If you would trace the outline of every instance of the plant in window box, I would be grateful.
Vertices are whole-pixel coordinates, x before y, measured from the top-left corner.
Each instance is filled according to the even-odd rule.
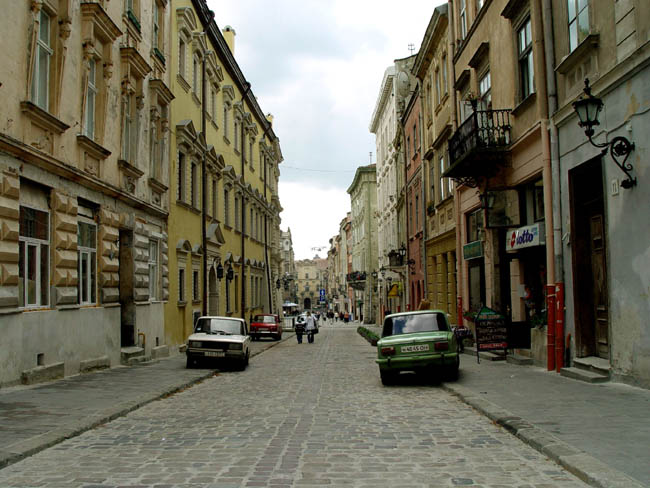
[[[430,216],[435,214],[435,208],[436,210],[435,202],[431,201],[432,202],[429,202],[426,208],[427,214],[428,215]]]

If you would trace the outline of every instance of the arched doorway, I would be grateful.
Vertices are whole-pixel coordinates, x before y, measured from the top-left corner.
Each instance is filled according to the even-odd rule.
[[[209,272],[208,283],[209,284],[208,291],[208,315],[219,315],[219,299],[219,293],[215,268],[211,267]]]
[[[309,298],[304,298],[303,305],[303,309],[306,310],[310,310],[312,305],[311,304],[311,299]]]

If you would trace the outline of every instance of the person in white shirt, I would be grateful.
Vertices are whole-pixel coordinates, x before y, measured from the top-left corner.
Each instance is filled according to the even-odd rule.
[[[316,328],[315,321],[314,317],[310,314],[312,313],[308,311],[307,314],[306,325],[305,329],[307,334],[308,343],[313,343],[314,341],[314,332]]]

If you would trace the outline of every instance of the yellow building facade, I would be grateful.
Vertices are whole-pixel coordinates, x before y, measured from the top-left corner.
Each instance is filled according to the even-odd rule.
[[[172,67],[172,90],[176,97],[171,108],[171,140],[169,242],[170,297],[165,310],[166,338],[169,344],[182,344],[191,332],[196,318],[202,314],[235,316],[248,319],[257,312],[277,313],[277,289],[274,284],[280,267],[279,213],[281,209],[277,192],[278,166],[282,159],[278,141],[272,129],[272,117],[264,115],[234,56],[234,30],[229,27],[219,30],[204,0],[182,0],[175,3],[171,21]]]

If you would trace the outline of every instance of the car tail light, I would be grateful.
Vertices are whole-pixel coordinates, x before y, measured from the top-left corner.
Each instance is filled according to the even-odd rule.
[[[396,352],[395,347],[391,346],[389,347],[382,347],[381,350],[381,354],[385,356],[395,355]]]
[[[436,351],[441,351],[448,350],[449,348],[449,343],[447,342],[435,342],[435,346],[434,347]]]

